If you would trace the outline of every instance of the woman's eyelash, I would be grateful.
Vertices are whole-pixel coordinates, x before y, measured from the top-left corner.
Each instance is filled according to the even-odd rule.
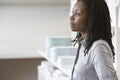
[[[80,17],[81,13],[72,11],[73,14],[78,15],[79,15]]]
[[[80,16],[82,14],[78,13],[75,13],[75,14]]]
[[[74,13],[74,11],[71,12]]]

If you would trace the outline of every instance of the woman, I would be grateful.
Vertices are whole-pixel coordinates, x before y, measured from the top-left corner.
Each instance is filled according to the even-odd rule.
[[[107,4],[106,3],[104,0],[78,0],[74,6],[72,13],[72,14],[70,17],[71,27],[72,31],[76,31],[77,33],[77,35],[73,42],[78,43],[79,45],[78,51],[75,62],[73,68],[71,78],[71,80],[118,80],[117,77],[115,69],[114,71],[113,63],[115,54],[114,49],[111,38],[112,38],[111,28],[110,15]]]

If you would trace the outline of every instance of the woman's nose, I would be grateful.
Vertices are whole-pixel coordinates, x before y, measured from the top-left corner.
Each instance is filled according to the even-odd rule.
[[[70,19],[71,21],[75,19],[74,18],[73,13],[70,17]]]

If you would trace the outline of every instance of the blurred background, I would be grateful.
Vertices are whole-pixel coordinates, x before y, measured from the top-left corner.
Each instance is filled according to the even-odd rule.
[[[70,28],[69,21],[69,16],[71,15],[71,11],[73,6],[76,1],[77,0],[0,0],[0,80],[58,80],[69,80],[69,78],[75,55],[77,47],[73,47],[71,42],[70,41],[75,37],[76,33],[73,33]],[[120,1],[118,0],[106,0],[109,7],[110,13],[112,20],[111,25],[112,23],[113,43],[115,48],[116,56],[116,61],[114,65],[118,75],[118,76],[120,80],[120,69],[117,67],[120,66],[119,59],[120,61],[120,7]]]

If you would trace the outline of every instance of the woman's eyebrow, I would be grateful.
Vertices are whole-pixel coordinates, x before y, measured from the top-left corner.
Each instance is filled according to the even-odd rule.
[[[71,11],[76,12],[79,10],[75,9],[77,10],[74,9]]]
[[[75,11],[77,12],[81,12],[81,10],[79,9],[77,10]]]
[[[82,12],[80,8],[78,9],[73,8],[72,11],[73,12]]]

